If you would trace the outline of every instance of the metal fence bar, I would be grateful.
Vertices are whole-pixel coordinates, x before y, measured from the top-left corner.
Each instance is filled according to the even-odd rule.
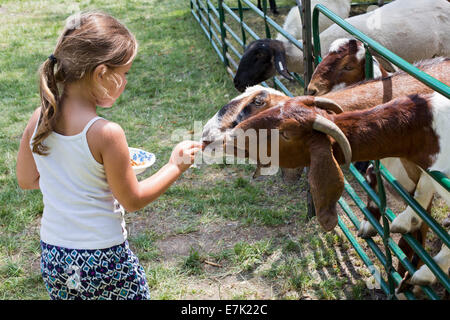
[[[224,58],[224,63],[228,71],[229,63],[226,56],[227,52],[227,46],[225,42],[226,36],[226,30],[224,25],[225,21],[225,15],[223,5],[223,0],[218,0],[218,10],[220,18],[221,39],[222,41],[222,55]]]
[[[388,170],[383,166],[381,166],[381,172],[384,177],[392,186],[402,197],[410,207],[414,209],[419,216],[436,234],[443,242],[447,247],[450,247],[450,235],[443,229],[441,225],[426,212],[415,199],[411,197],[407,191],[401,186]]]
[[[232,8],[225,3],[222,4],[224,9],[234,20],[238,22],[243,30],[248,32],[250,36],[252,36],[255,40],[259,40],[261,38],[244,22],[242,17],[237,15],[233,12]],[[271,19],[261,11],[254,6],[258,10],[262,13],[258,15],[261,17],[276,29],[283,31],[279,33],[288,34],[284,30]],[[273,79],[275,85],[279,88],[285,93],[290,96],[293,96],[291,92],[281,83],[281,81],[276,78]],[[236,40],[237,35],[233,32],[229,26],[225,24],[226,30],[229,31],[231,30],[233,37],[244,49],[245,45],[242,40]],[[304,80],[298,75],[292,72],[289,73],[295,78],[297,82],[299,82],[301,86],[305,87]],[[270,30],[268,34],[266,30],[266,36],[270,36]],[[239,0],[241,1],[248,2],[245,0]]]
[[[233,53],[234,53],[240,60],[242,56],[238,50],[227,40],[226,39],[227,44]],[[237,65],[236,68],[237,70]]]
[[[287,32],[274,21],[269,17],[267,17],[267,23],[269,24],[277,31],[286,38],[293,44],[298,48],[303,51],[303,46],[301,42],[300,42]],[[241,0],[245,3],[257,14],[261,17],[264,18],[264,13],[260,10],[252,3],[248,0]]]
[[[231,17],[241,24],[245,31],[249,33],[250,36],[256,40],[259,40],[260,38],[246,23],[237,16],[229,6],[224,3],[223,4],[223,8],[229,13]]]
[[[372,225],[380,236],[383,238],[385,235],[383,228],[378,221],[374,218],[364,202],[358,196],[355,190],[350,185],[347,180],[344,180],[344,184],[345,190],[350,197],[354,202],[365,217]],[[388,238],[388,245],[390,249],[397,257],[400,262],[411,275],[417,270],[413,266],[409,261],[407,257],[395,242],[390,238]],[[365,192],[374,196],[373,200],[377,206],[379,202],[378,196],[373,189],[372,190],[366,181],[358,171],[351,165],[350,171],[355,170],[357,174],[355,177],[357,181],[363,188]],[[422,290],[433,300],[438,300],[439,298],[437,294],[428,286],[421,286]],[[391,211],[387,207],[386,212]],[[413,239],[410,235],[409,237]]]
[[[266,38],[271,38],[271,35],[269,25],[267,21],[267,0],[263,0],[263,4],[264,22],[265,26]]]
[[[378,221],[374,218],[364,202],[358,196],[356,192],[345,179],[345,190],[350,197],[355,203],[358,208],[363,214],[367,220],[375,229],[380,236],[380,237],[384,237],[385,234],[383,228]],[[397,243],[390,238],[389,237],[388,242],[389,247],[401,263],[410,274],[413,274],[416,270],[408,259],[408,258],[404,253],[399,247]],[[370,187],[360,174],[358,178],[357,176],[358,181],[367,193],[369,192],[375,196],[372,200],[377,204],[379,200],[377,194]],[[439,299],[438,295],[428,286],[421,286],[424,293],[428,295],[431,299],[435,300]],[[388,213],[390,209],[387,208],[386,210]],[[415,239],[408,235],[411,239]],[[424,253],[426,256],[427,254],[425,251]],[[351,168],[352,171],[355,168]],[[361,183],[364,182],[364,185]]]
[[[224,25],[227,31],[238,43],[241,47],[243,46],[243,42],[241,40],[231,28],[228,24],[224,23]]]
[[[341,229],[353,247],[364,263],[369,269],[371,272],[373,276],[376,271],[376,269],[372,261],[365,252],[364,250],[354,237],[340,217],[338,215],[338,224]],[[385,281],[381,278],[380,278],[378,283],[379,283],[384,292],[388,292],[388,287]]]
[[[387,262],[386,257],[381,251],[377,245],[373,240],[369,238],[364,240],[383,266],[386,267]],[[341,198],[338,202],[341,207],[357,230],[360,226],[360,223],[356,216],[351,209],[347,203]],[[391,272],[393,278],[397,285],[401,283],[402,279],[399,273],[392,269]],[[410,300],[414,300],[415,298],[413,294],[410,290],[405,290],[404,295]],[[375,280],[380,284],[380,278],[375,277]],[[384,292],[388,294],[390,292]]]
[[[195,4],[194,5],[197,9],[199,13],[200,16],[205,23],[208,23],[209,34],[214,36],[216,38],[217,42],[220,46],[222,46],[221,41],[219,37],[216,32],[212,30],[211,25],[211,21],[215,28],[216,28],[217,32],[220,32],[220,28],[216,21],[209,16],[206,18],[201,11],[200,6],[201,5],[203,5],[201,1],[199,0],[196,1],[200,4],[199,5]],[[203,10],[205,10],[204,7]]]
[[[219,13],[215,7],[211,2],[210,0],[206,0],[208,6],[211,10],[216,16],[218,18],[220,17]],[[199,0],[195,0],[197,1]]]
[[[419,258],[425,262],[443,285],[448,289],[449,279],[447,275],[443,272],[432,258],[423,248],[419,242],[413,237],[409,234],[402,235],[402,236],[411,248],[415,251]],[[352,174],[360,185],[362,186],[364,190],[369,196],[374,203],[378,206],[380,205],[380,201],[377,194],[372,190],[363,176],[359,173],[355,167],[351,165],[350,170]],[[401,262],[412,275],[416,270],[409,263],[405,263],[404,264],[405,260],[398,258]],[[387,208],[386,213],[387,218],[392,222],[396,216],[391,210]],[[380,225],[369,220],[369,221],[377,230],[381,234],[379,231]],[[384,169],[387,173],[387,171],[381,164],[381,172],[384,177]],[[394,254],[397,252],[393,250]]]
[[[245,30],[243,27],[243,23],[242,25],[243,19],[243,9],[241,0],[238,0],[238,8],[240,24],[242,37],[242,48],[245,49],[246,41],[246,35]]]
[[[443,187],[449,192],[450,192],[450,178],[446,176],[446,175],[439,171],[427,171],[428,174]]]
[[[294,96],[280,80],[276,77],[273,78],[274,85],[280,89],[287,95],[291,97],[293,97]]]
[[[202,24],[201,19],[195,12],[193,8],[191,11],[194,17],[197,21],[204,32],[208,39],[212,45],[213,49],[215,50],[218,55],[221,62],[224,62],[224,60],[221,52],[217,45],[214,41],[213,38],[210,37],[210,30],[207,30],[205,26]],[[195,3],[194,5],[193,3],[193,7],[196,7]],[[220,46],[220,40],[218,43],[219,43]]]
[[[380,198],[380,204],[379,209],[381,214],[383,226],[383,243],[385,248],[386,256],[386,264],[384,265],[386,273],[388,276],[389,292],[388,299],[393,299],[395,293],[395,289],[394,280],[391,275],[393,268],[392,263],[392,259],[388,244],[389,238],[389,223],[386,216],[386,194],[380,172],[380,161],[376,159],[374,166],[377,182],[378,190],[378,194]],[[365,47],[365,79],[373,79],[373,58],[366,44]]]

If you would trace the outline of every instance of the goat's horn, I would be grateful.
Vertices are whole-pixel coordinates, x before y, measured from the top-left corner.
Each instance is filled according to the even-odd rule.
[[[333,122],[320,115],[316,115],[316,118],[313,124],[313,129],[322,132],[331,136],[337,141],[343,152],[346,166],[350,165],[352,157],[352,152],[350,144],[347,138],[338,126]]]
[[[337,114],[344,112],[343,108],[337,103],[330,99],[322,97],[315,97],[314,100],[315,105],[320,108],[326,110],[330,110],[336,113]]]

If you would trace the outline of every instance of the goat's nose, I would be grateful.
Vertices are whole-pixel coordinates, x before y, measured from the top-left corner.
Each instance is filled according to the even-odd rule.
[[[307,93],[308,95],[312,95],[312,96],[316,95],[318,91],[317,89],[308,87],[307,89]]]
[[[235,88],[239,91],[242,92],[245,90],[245,85],[242,84],[241,81],[240,82],[237,78],[233,78],[235,79],[233,80]]]

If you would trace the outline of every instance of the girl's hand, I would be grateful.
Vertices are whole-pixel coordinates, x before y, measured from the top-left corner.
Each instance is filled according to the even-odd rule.
[[[201,149],[201,143],[192,141],[184,141],[178,144],[174,149],[171,155],[169,162],[151,176],[143,180],[138,181],[130,162],[130,156],[125,134],[122,128],[117,124],[104,120],[99,120],[95,122],[87,133],[88,143],[93,155],[99,153],[98,163],[101,159],[104,166],[108,184],[114,196],[125,209],[130,212],[138,210],[155,200],[168,189],[193,162],[195,153]]]
[[[202,145],[200,142],[187,140],[182,142],[175,146],[172,152],[171,156],[169,160],[169,164],[176,165],[181,172],[185,171],[193,164],[196,153],[202,149]]]

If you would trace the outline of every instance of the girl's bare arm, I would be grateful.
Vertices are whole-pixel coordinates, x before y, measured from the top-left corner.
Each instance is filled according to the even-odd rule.
[[[21,139],[19,150],[17,158],[16,171],[16,175],[20,188],[25,189],[39,189],[39,178],[40,176],[35,163],[30,146],[30,140],[39,117],[40,112],[40,108],[35,110],[25,129]]]
[[[139,182],[131,166],[127,141],[123,129],[117,124],[110,122],[103,121],[97,126],[95,126],[97,133],[88,135],[88,140],[93,149],[99,148],[102,160],[105,170],[108,183],[114,196],[122,205],[127,211],[137,211],[156,199],[169,188],[172,183],[193,163],[195,153],[201,149],[201,143],[190,141],[186,141],[176,146],[168,163],[162,167],[159,171],[150,177]],[[184,158],[184,163],[180,163],[180,158]]]

